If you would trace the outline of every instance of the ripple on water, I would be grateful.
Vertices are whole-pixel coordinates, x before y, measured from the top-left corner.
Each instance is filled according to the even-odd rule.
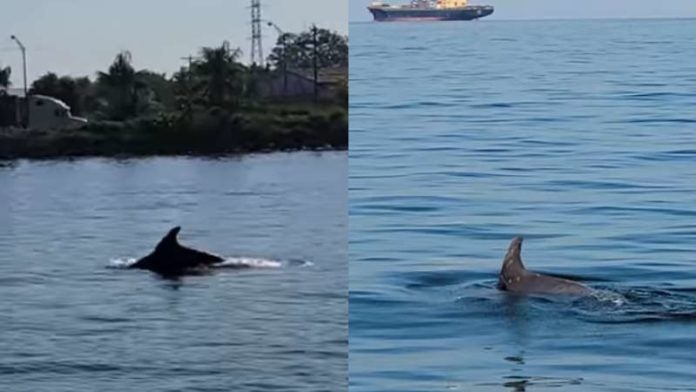
[[[248,391],[271,390],[306,391],[346,390],[347,378],[346,185],[347,153],[323,153],[266,154],[216,160],[172,157],[116,161],[108,159],[81,159],[69,161],[22,161],[0,170],[0,291],[0,391],[75,392],[124,390],[171,391]],[[125,271],[137,258],[152,251],[153,242],[171,227],[184,226],[187,240],[197,248],[224,251],[227,259],[222,269],[178,279],[161,279],[145,271]]]
[[[696,78],[691,77],[695,25],[687,21],[481,21],[477,23],[351,24],[350,154],[351,272],[351,391],[513,390],[688,390],[693,387],[693,348],[696,344],[696,296],[685,289],[696,287],[692,222],[695,199],[693,131]],[[519,234],[529,239],[523,258],[530,269],[579,279],[597,290],[588,298],[515,297],[495,290],[497,272],[510,239]]]
[[[237,269],[241,267],[247,268],[268,269],[274,269],[286,267],[307,267],[315,265],[311,261],[298,259],[278,260],[253,257],[224,257],[224,261],[212,267],[215,269]],[[109,261],[107,268],[120,269],[127,269],[138,260],[135,258],[114,258]]]

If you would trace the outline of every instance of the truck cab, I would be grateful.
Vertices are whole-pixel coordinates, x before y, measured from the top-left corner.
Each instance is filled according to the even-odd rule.
[[[41,130],[52,129],[77,129],[87,125],[87,120],[83,118],[73,116],[70,112],[70,107],[63,102],[55,98],[41,95],[29,95],[29,117],[28,128]]]

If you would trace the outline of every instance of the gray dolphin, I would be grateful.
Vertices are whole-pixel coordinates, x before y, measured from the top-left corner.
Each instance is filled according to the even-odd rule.
[[[527,270],[522,263],[521,254],[521,249],[523,238],[519,236],[513,239],[505,256],[500,273],[497,287],[501,290],[517,293],[532,294],[554,294],[587,295],[593,291],[588,287],[579,283],[569,280],[536,273]]]
[[[223,262],[225,260],[218,256],[204,252],[182,246],[178,243],[177,236],[181,227],[175,227],[169,231],[167,235],[161,240],[150,254],[140,259],[128,268],[144,269],[152,271],[165,276],[176,276],[184,274],[192,270],[206,267]]]

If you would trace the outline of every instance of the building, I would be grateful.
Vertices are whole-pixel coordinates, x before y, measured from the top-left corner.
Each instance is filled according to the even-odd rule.
[[[311,70],[288,70],[286,74],[281,70],[275,70],[266,78],[259,83],[258,92],[262,97],[272,99],[314,99],[314,77]],[[347,67],[325,68],[318,72],[317,92],[319,100],[334,100],[339,98],[347,82]]]
[[[23,90],[17,92],[12,89],[0,87],[0,128],[7,127],[13,127],[21,125],[24,111],[22,105]]]

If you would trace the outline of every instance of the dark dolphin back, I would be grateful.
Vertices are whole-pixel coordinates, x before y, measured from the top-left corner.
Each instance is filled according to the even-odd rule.
[[[502,289],[506,287],[506,282],[511,279],[525,275],[527,272],[521,258],[521,250],[523,239],[520,235],[513,238],[509,246],[506,254],[504,258],[499,277],[498,287]]]
[[[522,262],[521,255],[522,237],[515,237],[510,244],[503,263],[499,277],[498,288],[504,290],[522,293],[586,295],[591,293],[591,289],[581,284],[569,280],[551,276],[544,275],[527,271]]]
[[[157,251],[162,251],[166,249],[170,249],[174,248],[179,245],[177,237],[182,227],[178,226],[171,229],[160,241],[157,245],[155,249]]]
[[[521,250],[523,239],[524,238],[520,236],[516,236],[511,242],[509,246],[502,265],[501,274],[504,274],[506,276],[518,276],[523,274],[526,270],[522,261],[521,256]]]
[[[219,263],[225,260],[212,254],[185,247],[179,244],[177,237],[181,228],[178,226],[170,230],[160,241],[155,248],[153,252],[134,263],[130,268],[138,268],[151,270],[161,274],[174,275],[182,274],[187,270]]]
[[[181,264],[187,268],[192,268],[198,266],[215,264],[224,261],[221,257],[205,252],[190,248],[179,245],[179,249],[177,251],[176,259],[181,260]]]

